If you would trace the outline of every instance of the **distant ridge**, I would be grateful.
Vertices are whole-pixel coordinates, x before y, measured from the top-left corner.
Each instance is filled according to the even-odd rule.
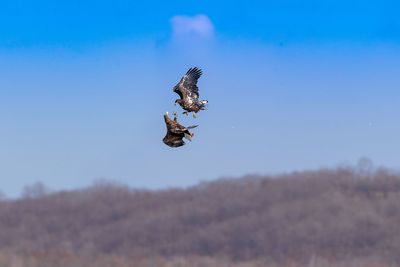
[[[400,263],[400,233],[398,229],[400,218],[400,175],[383,169],[367,172],[351,168],[299,172],[279,176],[236,179],[232,180],[226,179],[204,184],[187,189],[175,189],[159,191],[142,191],[105,183],[85,189],[47,194],[15,200],[0,200],[0,251],[12,251],[20,253],[38,253],[45,251],[63,251],[80,255],[119,255],[137,258],[194,256],[221,257],[236,261],[260,259],[276,262],[288,259],[304,262],[315,256],[331,259],[344,260],[350,258],[375,258],[389,262]]]

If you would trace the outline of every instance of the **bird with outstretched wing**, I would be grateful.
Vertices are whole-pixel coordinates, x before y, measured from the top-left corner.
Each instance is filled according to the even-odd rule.
[[[173,121],[169,116],[167,111],[164,115],[164,119],[166,124],[167,130],[167,132],[164,138],[163,137],[163,142],[167,145],[171,147],[179,147],[185,145],[183,138],[187,139],[187,140],[191,141],[194,135],[195,134],[191,132],[188,130],[197,127],[198,125],[191,126],[187,127],[185,127],[178,123],[177,118],[175,115]]]
[[[179,83],[174,87],[173,91],[181,97],[175,101],[175,104],[179,104],[186,112],[182,112],[187,115],[188,113],[193,112],[193,117],[196,118],[196,114],[201,110],[204,110],[209,101],[205,100],[199,100],[199,90],[197,84],[198,80],[202,74],[202,69],[195,67],[189,69],[186,74],[182,77]]]

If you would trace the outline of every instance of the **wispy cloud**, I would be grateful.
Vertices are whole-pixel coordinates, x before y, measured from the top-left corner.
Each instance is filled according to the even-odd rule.
[[[208,16],[200,14],[195,16],[189,16],[179,15],[172,17],[171,21],[172,25],[173,33],[174,37],[178,37],[179,38],[189,36],[194,36],[204,38],[208,38],[214,36],[214,27],[211,21]]]

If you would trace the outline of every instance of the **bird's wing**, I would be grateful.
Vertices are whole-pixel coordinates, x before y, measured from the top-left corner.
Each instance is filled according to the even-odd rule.
[[[190,68],[187,72],[181,79],[179,83],[174,87],[174,92],[175,92],[182,98],[180,99],[185,98],[188,96],[195,97],[193,98],[198,98],[199,96],[199,91],[197,86],[197,82],[200,77],[202,74],[202,70],[196,67],[192,68]]]
[[[185,127],[178,123],[175,116],[174,120],[170,119],[168,115],[168,113],[166,113],[165,115],[164,113],[164,118],[167,128],[168,132],[171,132],[175,134],[182,134],[188,130]]]
[[[183,140],[183,134],[181,135],[175,134],[171,132],[168,131],[166,135],[163,140],[163,142],[167,145],[171,147],[179,147],[185,145],[185,143]]]
[[[179,124],[175,125],[171,125],[169,129],[168,130],[173,133],[176,134],[182,134],[188,131],[188,129],[183,126]]]
[[[198,127],[198,125],[194,125],[187,127],[187,129],[192,129]]]

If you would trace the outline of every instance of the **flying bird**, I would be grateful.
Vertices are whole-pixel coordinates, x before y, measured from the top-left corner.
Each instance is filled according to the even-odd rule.
[[[164,115],[164,119],[167,127],[167,133],[163,139],[163,142],[167,145],[171,147],[179,147],[185,145],[183,138],[187,138],[190,142],[195,134],[193,133],[188,130],[197,127],[198,125],[191,126],[187,127],[185,127],[178,123],[177,118],[178,117],[174,116],[174,120],[170,119],[167,111]]]
[[[200,111],[200,110],[204,110],[209,101],[205,100],[199,100],[199,90],[197,86],[197,82],[202,74],[202,70],[196,67],[189,69],[186,74],[182,77],[180,81],[173,89],[174,92],[178,94],[181,97],[175,101],[175,106],[177,103],[186,111],[182,113],[188,115],[188,113],[193,112],[193,117],[196,118],[196,113]]]

